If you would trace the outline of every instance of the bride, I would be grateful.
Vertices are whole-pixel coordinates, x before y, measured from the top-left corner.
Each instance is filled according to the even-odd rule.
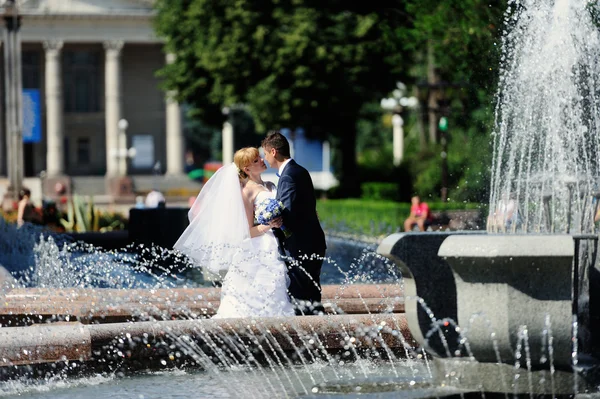
[[[234,162],[219,169],[202,188],[188,215],[191,223],[175,244],[174,248],[187,255],[205,270],[217,274],[227,272],[222,285],[220,306],[214,318],[291,316],[295,314],[287,292],[289,280],[285,263],[279,260],[277,239],[270,228],[281,226],[281,218],[271,221],[269,225],[254,225],[254,211],[258,204],[267,198],[275,198],[276,188],[272,182],[264,182],[260,176],[267,168],[256,147],[248,147],[238,150],[234,155]]]

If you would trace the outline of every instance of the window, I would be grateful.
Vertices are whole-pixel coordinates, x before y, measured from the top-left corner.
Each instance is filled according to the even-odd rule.
[[[99,53],[94,51],[65,51],[63,59],[64,104],[64,108],[65,112],[74,112],[78,113],[97,112],[100,110],[99,103]]]
[[[22,81],[23,89],[40,89],[40,73],[41,56],[40,51],[27,50],[22,52]]]
[[[86,165],[90,164],[90,141],[89,137],[81,137],[77,139],[77,165]]]
[[[132,167],[138,169],[149,169],[153,167],[155,163],[154,154],[154,137],[151,135],[132,135],[132,147],[135,148],[136,152],[135,156],[132,160]]]

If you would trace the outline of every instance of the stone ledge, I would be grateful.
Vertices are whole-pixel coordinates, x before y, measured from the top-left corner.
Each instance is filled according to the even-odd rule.
[[[220,304],[220,288],[205,288],[187,289],[183,288],[146,290],[142,289],[121,290],[117,289],[76,289],[15,288],[0,294],[0,326],[11,327],[61,321],[76,321],[86,324],[98,324],[124,322],[128,321],[135,322],[151,320],[165,320],[181,318],[206,318],[215,314]],[[402,289],[398,285],[352,285],[348,286],[328,285],[323,286],[323,304],[327,314],[404,313],[404,298]]]
[[[572,257],[575,252],[575,244],[572,236],[566,235],[480,235],[469,237],[469,245],[464,245],[465,238],[460,236],[449,236],[440,247],[438,255],[446,258],[457,257],[493,258],[530,257],[548,256],[557,257]]]
[[[247,350],[251,351],[266,340],[277,342],[278,356],[285,352],[297,356],[300,349],[314,353],[344,350],[360,351],[364,349],[371,351],[377,348],[397,351],[400,355],[415,344],[409,331],[404,315],[340,315],[336,316],[306,316],[271,318],[250,318],[207,320],[182,320],[94,325],[83,325],[76,323],[69,325],[51,325],[39,327],[14,327],[1,329],[3,339],[0,348],[0,374],[13,372],[16,365],[72,361],[109,363],[113,361],[138,360],[140,368],[146,368],[149,361],[162,357],[173,360],[173,352],[180,352],[193,358],[195,350],[212,351],[210,343],[214,344],[213,337],[218,337],[222,347],[229,346],[237,348],[242,341]],[[177,349],[164,351],[170,342],[177,344]],[[27,357],[22,356],[23,347],[27,347]]]

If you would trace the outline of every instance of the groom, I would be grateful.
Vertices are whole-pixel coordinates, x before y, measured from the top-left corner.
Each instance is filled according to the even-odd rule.
[[[264,158],[272,168],[277,168],[279,179],[276,198],[284,204],[283,223],[284,227],[292,233],[286,239],[278,229],[278,238],[285,240],[285,246],[294,261],[288,263],[288,272],[290,279],[289,292],[296,310],[296,315],[309,315],[318,314],[325,311],[321,304],[321,296],[320,273],[326,248],[325,237],[316,213],[316,201],[313,184],[309,172],[290,158],[290,146],[288,140],[278,131],[270,131],[261,143],[265,154]]]

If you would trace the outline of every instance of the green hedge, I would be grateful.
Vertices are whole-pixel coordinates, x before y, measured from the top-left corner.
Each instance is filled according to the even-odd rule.
[[[398,183],[382,182],[367,182],[362,184],[361,185],[361,196],[363,199],[374,200],[386,200],[397,201],[399,197]]]
[[[402,230],[402,226],[410,211],[410,203],[404,203],[392,201],[360,199],[325,199],[317,201],[317,208],[320,220],[325,230],[329,232],[346,233],[354,235],[383,236]],[[447,210],[480,209],[480,204],[451,202],[447,203],[437,202],[428,202],[430,209],[435,212]]]

